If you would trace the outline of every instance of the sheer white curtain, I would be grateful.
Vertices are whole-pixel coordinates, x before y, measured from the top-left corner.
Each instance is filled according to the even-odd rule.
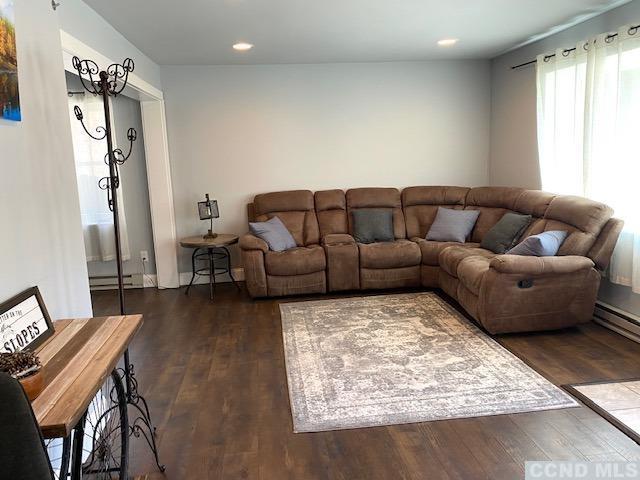
[[[640,293],[640,211],[637,204],[640,185],[640,133],[636,119],[640,111],[640,32],[626,25],[620,29],[617,36],[605,34],[578,44],[575,51],[568,53],[559,50],[551,60],[542,55],[537,60],[538,108],[538,140],[542,185],[543,189],[558,193],[583,195],[614,207],[616,215],[625,221],[625,227],[614,253],[608,274],[610,280],[615,283],[632,287],[634,292]]]
[[[98,188],[98,181],[109,174],[109,170],[104,161],[106,153],[106,141],[98,141],[89,137],[83,129],[79,121],[75,117],[73,111],[74,106],[79,105],[83,112],[85,124],[91,133],[96,134],[95,127],[104,126],[104,112],[101,99],[88,94],[81,95],[75,95],[69,99],[69,107],[71,120],[73,144],[85,246],[87,261],[110,261],[116,259],[114,229],[112,213],[109,209],[107,201],[107,192]],[[120,187],[118,191],[122,251],[124,260],[129,260],[130,254],[124,204]]]
[[[554,58],[544,54],[537,58],[538,124],[538,135],[540,167],[543,189],[553,192],[578,195],[583,195],[583,143],[586,73],[586,52],[580,43],[572,53],[557,49]]]

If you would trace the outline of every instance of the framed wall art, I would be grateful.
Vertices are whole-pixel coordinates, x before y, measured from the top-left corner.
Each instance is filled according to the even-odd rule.
[[[14,4],[14,0],[0,0],[0,119],[12,121],[21,121],[21,113],[18,80],[18,71],[16,47],[15,17]]]

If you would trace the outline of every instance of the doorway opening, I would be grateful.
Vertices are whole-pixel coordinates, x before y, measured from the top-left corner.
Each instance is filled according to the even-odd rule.
[[[107,192],[99,187],[100,178],[108,176],[108,167],[105,162],[106,142],[93,139],[86,133],[72,111],[77,104],[83,110],[85,124],[90,132],[105,124],[102,99],[85,91],[78,76],[70,72],[66,72],[70,116],[87,264],[91,290],[117,288],[117,266],[115,260],[115,247],[113,217],[108,205]],[[136,91],[131,91],[111,99],[111,117],[116,146],[129,144],[126,136],[128,127],[134,127],[138,133],[138,139],[133,143],[131,157],[119,167],[121,184],[118,193],[120,209],[120,225],[123,260],[123,271],[126,288],[157,287],[156,259],[152,226],[141,107],[140,101],[136,98]]]
[[[175,214],[174,209],[164,98],[163,92],[133,72],[129,74],[127,87],[123,93],[128,97],[139,100],[142,113],[142,134],[137,137],[143,137],[148,186],[148,195],[151,213],[157,284],[158,288],[179,288],[178,264],[177,259],[178,253]],[[104,69],[118,60],[108,57],[63,30],[60,30],[64,66],[67,72],[76,73],[72,58],[76,56],[82,59],[91,59]],[[136,253],[131,251],[132,257]]]

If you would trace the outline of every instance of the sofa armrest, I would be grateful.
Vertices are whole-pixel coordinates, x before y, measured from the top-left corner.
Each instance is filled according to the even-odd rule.
[[[345,234],[327,234],[322,240],[322,245],[326,246],[347,245],[356,244],[354,239],[351,235]]]
[[[241,237],[239,241],[239,245],[242,250],[259,250],[266,254],[269,250],[269,245],[263,240],[251,234],[246,234]]]
[[[495,257],[490,261],[490,268],[502,273],[511,274],[534,275],[551,274],[560,274],[571,273],[583,270],[587,270],[594,267],[594,263],[591,259],[581,256],[563,256],[543,257],[510,255],[506,254]]]

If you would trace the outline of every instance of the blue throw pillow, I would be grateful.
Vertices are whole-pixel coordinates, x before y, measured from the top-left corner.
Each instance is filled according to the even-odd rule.
[[[464,243],[474,227],[480,212],[479,210],[457,210],[439,207],[436,216],[426,236],[426,240],[441,241],[448,241]]]
[[[529,236],[513,248],[506,252],[506,254],[528,256],[555,256],[567,236],[567,231],[547,231],[536,235]]]
[[[265,222],[249,222],[249,229],[252,234],[264,240],[272,251],[281,252],[297,246],[296,242],[291,234],[286,227],[278,217],[276,216]]]

